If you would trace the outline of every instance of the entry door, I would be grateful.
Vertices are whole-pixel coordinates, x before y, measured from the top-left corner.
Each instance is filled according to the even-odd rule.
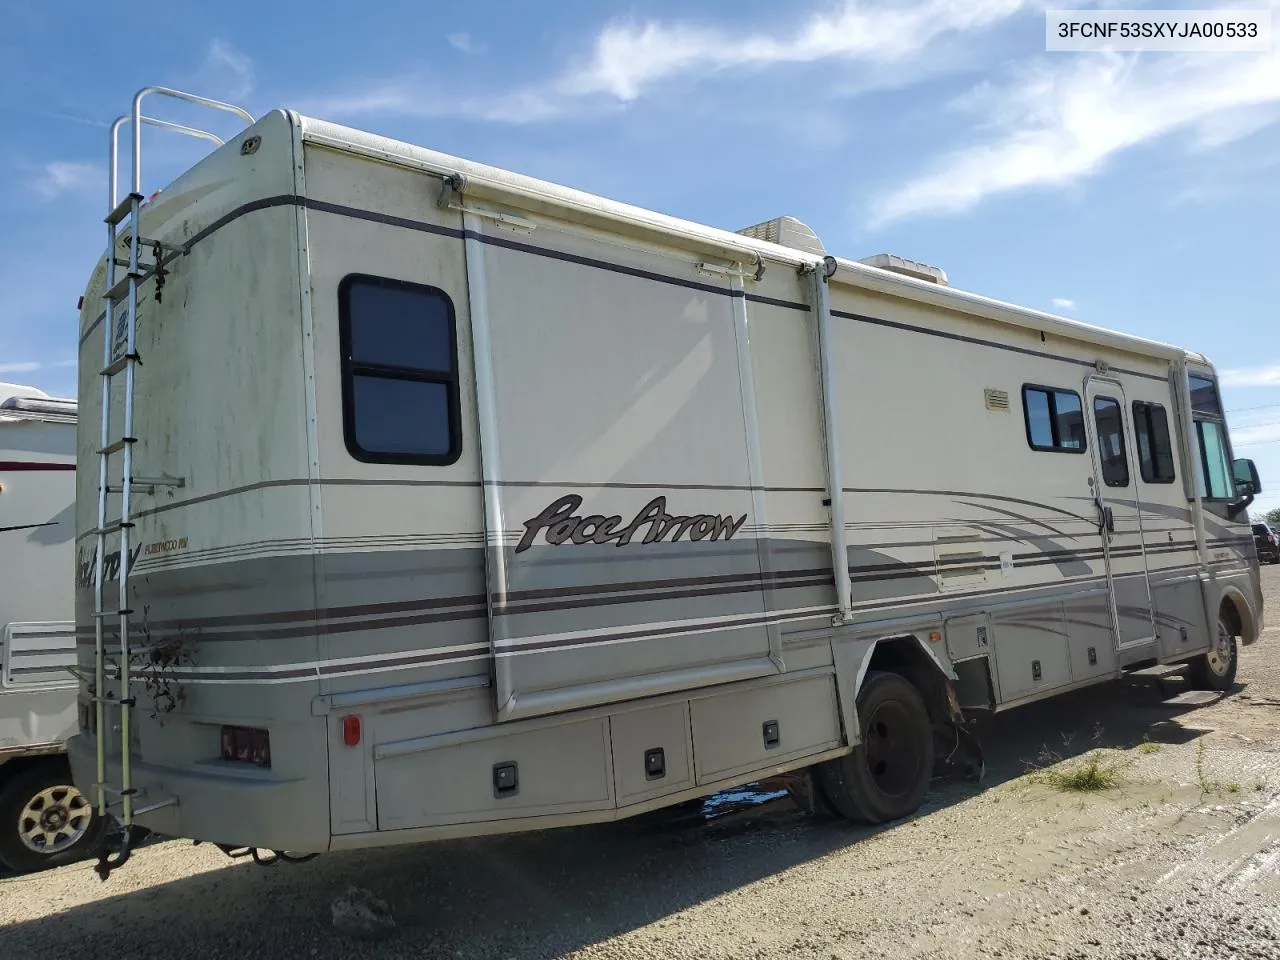
[[[1127,402],[1121,384],[1113,379],[1092,376],[1085,379],[1085,390],[1090,446],[1094,471],[1093,487],[1099,536],[1104,554],[1112,615],[1118,649],[1122,650],[1155,641],[1156,635],[1136,479],[1137,463]]]

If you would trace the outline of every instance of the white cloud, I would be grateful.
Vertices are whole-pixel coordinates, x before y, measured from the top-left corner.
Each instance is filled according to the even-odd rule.
[[[706,74],[731,68],[755,67],[786,63],[807,63],[830,59],[852,59],[873,62],[898,62],[911,58],[942,35],[981,31],[1030,7],[1028,0],[968,0],[964,3],[933,0],[883,6],[848,0],[836,12],[813,14],[788,35],[781,31],[735,33],[717,28],[678,23],[611,24],[596,37],[592,60],[561,78],[561,89],[572,94],[605,93],[624,101],[633,100],[656,82],[679,75]]]
[[[1219,372],[1219,378],[1222,385],[1230,387],[1261,387],[1280,386],[1280,363],[1274,363],[1267,366],[1248,368],[1226,369]]]
[[[254,88],[254,69],[252,59],[224,40],[215,39],[209,42],[205,55],[197,74],[198,80],[205,88],[218,91],[215,96],[234,101],[250,96]]]
[[[1076,306],[1075,301],[1067,298],[1058,297],[1054,297],[1051,302],[1056,308],[1067,310],[1073,310]]]
[[[614,22],[599,30],[586,57],[548,80],[492,96],[468,98],[426,96],[421,79],[408,78],[375,85],[367,91],[319,100],[312,105],[316,111],[331,114],[391,113],[427,117],[447,114],[510,122],[542,121],[570,113],[631,103],[665,81],[688,80],[780,65],[839,60],[883,68],[915,61],[924,68],[923,52],[941,38],[978,33],[1029,9],[1041,7],[1043,0],[911,0],[893,5],[846,0],[833,11],[811,14],[790,29],[740,30],[682,22]],[[446,39],[461,50],[473,45],[468,34],[452,34]]]
[[[1280,118],[1274,106],[1280,103],[1280,49],[1257,54],[1118,55],[1104,54],[1048,60],[1016,74],[1006,84],[983,84],[953,102],[953,108],[979,113],[978,128],[992,131],[986,139],[946,155],[932,169],[882,195],[872,204],[871,221],[878,226],[914,215],[964,212],[991,195],[1038,186],[1061,186],[1098,172],[1115,153],[1185,130],[1199,138],[1192,146],[1205,150],[1236,140]]]
[[[447,35],[446,40],[449,45],[463,53],[468,54],[477,54],[483,52],[486,47],[476,44],[468,32],[455,32]]]
[[[44,200],[51,201],[69,193],[77,192],[105,185],[105,175],[96,164],[84,162],[52,161],[43,165],[30,181],[30,188]]]
[[[15,374],[36,372],[42,368],[42,364],[38,362],[11,362],[7,363],[0,363],[0,374]]]

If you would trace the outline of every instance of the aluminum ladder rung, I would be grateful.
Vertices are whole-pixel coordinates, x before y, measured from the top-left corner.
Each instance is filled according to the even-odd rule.
[[[109,213],[104,222],[112,226],[116,225],[124,221],[131,214],[134,202],[140,203],[145,199],[143,195],[132,191]]]
[[[139,807],[135,806],[132,811],[132,816],[137,817],[170,806],[177,806],[177,797],[171,797],[167,799]],[[123,807],[123,800],[108,803],[108,809]],[[136,799],[145,795],[142,791],[136,789],[131,791],[130,795]]]
[[[177,796],[139,807],[135,807],[132,812],[134,817],[144,815],[169,806],[175,806],[179,803]]]
[[[144,247],[153,250],[158,245],[161,249],[162,257],[166,254],[173,256],[186,253],[186,247],[180,244],[173,244],[150,237],[140,236],[139,241],[140,248]]]
[[[141,358],[139,353],[135,352],[126,352],[100,371],[100,376],[112,377],[117,375],[128,367],[130,363],[140,362]]]
[[[105,447],[101,448],[96,452],[100,455],[105,455],[109,456],[121,451],[128,445],[137,442],[137,437],[126,436],[119,439]]]
[[[116,282],[104,295],[104,299],[111,302],[114,306],[125,299],[128,293],[131,281],[136,281],[140,282],[145,278],[142,270],[132,272],[126,271],[121,279]]]
[[[157,489],[164,488],[184,488],[186,484],[185,478],[166,476],[156,477],[139,475],[133,477],[130,482],[130,489],[137,492],[154,494]],[[107,494],[123,494],[123,485],[107,484],[106,489]]]
[[[105,792],[116,796],[120,796],[124,795],[124,791],[120,788],[115,786],[108,782],[95,783],[94,786],[101,789]],[[134,794],[138,791],[130,789],[129,796]]]
[[[125,608],[113,610],[99,610],[93,612],[93,617],[101,619],[115,616],[128,615],[132,615],[135,611],[131,608]]]
[[[136,702],[135,698],[104,697],[95,696],[90,698],[90,702],[108,704],[115,706],[123,706],[136,707]]]
[[[133,521],[115,520],[96,530],[96,534],[107,536],[124,530],[133,529],[136,525]]]

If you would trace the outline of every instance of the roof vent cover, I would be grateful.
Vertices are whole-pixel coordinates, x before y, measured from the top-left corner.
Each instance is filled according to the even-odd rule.
[[[859,259],[860,263],[945,286],[949,285],[947,275],[942,268],[892,254],[883,253]]]
[[[824,257],[827,253],[820,239],[808,225],[791,216],[783,216],[737,230],[738,234]]]

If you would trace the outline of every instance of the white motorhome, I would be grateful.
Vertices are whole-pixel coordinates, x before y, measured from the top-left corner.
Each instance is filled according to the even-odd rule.
[[[27,871],[61,863],[94,849],[106,821],[96,819],[90,801],[74,787],[66,757],[65,740],[76,732],[76,699],[73,583],[70,574],[73,567],[76,401],[54,398],[33,387],[0,382],[0,863],[12,870]]]
[[[264,116],[144,202],[138,165],[140,102],[133,101],[133,194],[111,197],[110,250],[87,284],[81,321],[77,627],[86,686],[71,758],[77,783],[128,824],[231,846],[311,853],[621,818],[780,772],[809,769],[827,801],[847,816],[880,822],[912,813],[930,785],[937,734],[952,739],[970,711],[1004,710],[1155,664],[1186,664],[1196,686],[1226,691],[1235,677],[1237,644],[1259,638],[1263,604],[1245,508],[1260,484],[1250,461],[1233,459],[1213,367],[1203,355],[955,290],[940,270],[898,258],[840,259],[791,217],[729,233],[279,109]]]

